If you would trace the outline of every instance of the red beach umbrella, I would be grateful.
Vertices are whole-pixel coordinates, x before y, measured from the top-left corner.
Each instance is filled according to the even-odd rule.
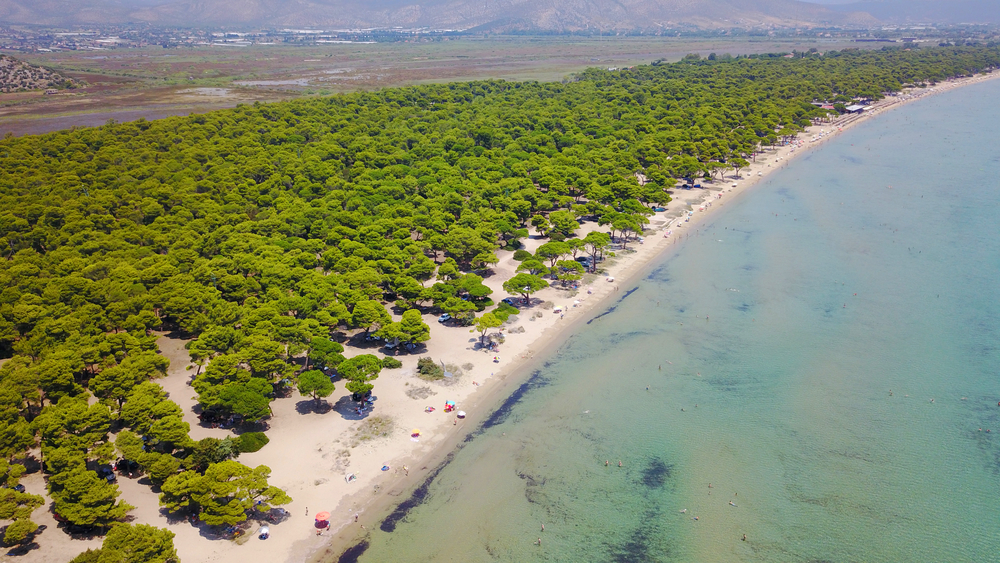
[[[328,521],[330,517],[330,513],[328,512],[319,512],[321,513],[317,513],[315,517],[316,521]]]

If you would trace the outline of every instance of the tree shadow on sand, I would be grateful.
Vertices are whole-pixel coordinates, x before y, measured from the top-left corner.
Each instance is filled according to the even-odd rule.
[[[32,541],[29,543],[25,543],[15,546],[5,553],[6,556],[17,557],[27,555],[34,550],[39,549],[39,543]]]
[[[317,401],[312,399],[298,401],[295,406],[296,412],[302,415],[311,414],[325,414],[329,412],[334,408],[328,401],[324,400]]]
[[[341,415],[344,419],[348,420],[357,421],[365,419],[372,411],[369,409],[358,415],[357,410],[359,403],[353,401],[349,395],[344,395],[332,406],[332,410]]]

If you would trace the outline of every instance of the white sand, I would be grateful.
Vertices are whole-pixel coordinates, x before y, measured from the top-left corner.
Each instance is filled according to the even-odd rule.
[[[272,469],[271,483],[286,490],[295,501],[285,507],[292,515],[286,522],[270,526],[271,538],[264,542],[253,537],[243,545],[204,537],[201,530],[185,522],[171,523],[159,509],[157,496],[148,485],[122,477],[119,481],[123,500],[137,507],[131,514],[134,521],[168,528],[176,534],[175,545],[183,562],[302,561],[344,548],[344,543],[365,533],[361,526],[375,526],[386,508],[404,498],[409,489],[439,463],[442,453],[480,417],[510,391],[524,370],[517,370],[525,361],[567,333],[573,321],[590,316],[598,304],[630,288],[630,280],[665,249],[676,244],[704,218],[793,157],[836,135],[840,130],[918,97],[998,76],[994,75],[949,81],[932,88],[913,90],[877,103],[861,116],[850,116],[806,129],[792,145],[765,151],[735,180],[731,171],[724,181],[703,184],[708,189],[676,190],[665,211],[652,216],[644,244],[632,242],[627,246],[635,252],[620,254],[606,270],[616,281],[608,283],[603,275],[585,285],[576,294],[550,287],[536,294],[534,299],[566,306],[564,317],[536,305],[523,311],[514,325],[524,327],[525,333],[507,335],[496,364],[491,353],[475,349],[479,335],[466,328],[440,325],[432,315],[423,316],[433,335],[424,354],[399,355],[403,369],[383,370],[375,385],[376,405],[370,416],[390,417],[396,428],[389,437],[350,446],[360,419],[347,409],[315,413],[310,399],[296,396],[273,401],[268,444],[259,452],[240,456],[239,461],[250,466],[265,464]],[[168,376],[160,382],[183,409],[194,439],[231,435],[228,430],[201,428],[191,408],[197,403],[189,382],[195,372],[181,341],[163,336],[158,345],[171,362]],[[35,511],[32,519],[49,527],[36,539],[41,547],[18,559],[27,563],[66,561],[89,547],[98,547],[100,540],[74,540],[56,528],[47,505]],[[475,367],[450,384],[424,382],[413,375],[419,355],[456,365],[471,364]],[[499,252],[500,262],[484,282],[493,289],[495,302],[507,295],[500,286],[513,275],[517,265],[510,252]],[[333,531],[317,537],[313,515],[330,510]],[[453,400],[471,416],[467,422],[443,412],[444,400]],[[340,381],[327,403],[346,405],[350,396]],[[29,491],[41,494],[45,487],[38,472],[23,480]],[[435,394],[426,399],[412,400],[405,392],[426,386]],[[533,237],[523,242],[530,252],[547,240]],[[577,232],[581,237],[598,226],[589,221]],[[349,349],[347,356],[386,351]],[[420,428],[419,442],[411,439],[410,430]],[[358,479],[349,484],[343,476],[352,471]],[[530,322],[529,315],[541,310],[542,317]],[[438,409],[432,413],[423,412],[428,405]],[[379,471],[387,463],[391,471]],[[692,211],[690,222],[682,221]]]

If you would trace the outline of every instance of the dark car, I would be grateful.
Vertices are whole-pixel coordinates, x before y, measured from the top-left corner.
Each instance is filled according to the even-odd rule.
[[[501,303],[506,304],[512,306],[516,306],[515,303],[514,299],[509,297],[501,300]]]
[[[100,465],[96,472],[99,477],[106,480],[110,483],[115,482],[117,478],[113,468],[109,465]]]

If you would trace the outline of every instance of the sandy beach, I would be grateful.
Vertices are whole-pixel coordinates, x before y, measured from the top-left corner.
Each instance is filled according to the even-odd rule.
[[[257,540],[257,523],[249,527],[250,540],[240,543],[212,537],[208,528],[169,518],[159,507],[157,495],[144,479],[119,478],[122,500],[136,507],[129,517],[135,522],[167,528],[176,534],[175,543],[180,558],[186,562],[297,561],[331,559],[360,539],[431,474],[478,424],[528,377],[539,360],[569,334],[632,289],[653,261],[667,251],[677,251],[683,240],[699,233],[699,226],[715,210],[742,196],[771,173],[850,127],[922,97],[1000,76],[995,74],[942,82],[934,87],[910,89],[873,104],[862,114],[850,115],[810,126],[787,145],[765,150],[736,178],[732,171],[699,189],[674,189],[671,203],[651,217],[643,241],[629,241],[627,249],[613,248],[615,256],[601,265],[605,272],[585,277],[577,290],[549,287],[532,296],[531,304],[501,329],[505,340],[497,354],[481,347],[479,334],[469,328],[438,324],[436,315],[423,315],[432,332],[425,351],[394,356],[404,364],[401,369],[383,370],[375,384],[376,403],[372,412],[357,416],[343,383],[338,380],[334,394],[320,404],[295,392],[272,403],[273,416],[268,422],[270,443],[257,453],[241,455],[237,460],[249,466],[266,465],[272,469],[270,483],[286,490],[295,501],[285,507],[290,515],[283,523],[271,524],[269,540]],[[181,339],[162,335],[157,344],[171,363],[168,376],[159,382],[184,411],[192,439],[233,435],[230,430],[201,427],[193,408],[197,402],[190,382],[195,372]],[[74,539],[58,529],[47,504],[33,512],[32,520],[49,527],[37,540],[40,547],[17,559],[21,561],[67,561],[85,549],[99,547],[100,539]],[[518,267],[511,251],[500,251],[492,275],[485,279],[495,301],[508,296],[501,286]],[[458,368],[453,377],[431,383],[416,377],[416,361],[424,355]],[[22,480],[29,492],[42,494],[45,486],[40,471]],[[468,415],[464,420],[444,411],[445,401],[454,401]],[[317,529],[315,513],[331,512],[330,529]],[[531,252],[548,240],[533,234],[522,243]],[[347,350],[348,357],[364,353],[391,355],[391,351],[373,348]],[[577,232],[581,238],[592,230],[606,230],[593,222],[585,222]],[[383,437],[368,427],[376,416],[388,431]]]

